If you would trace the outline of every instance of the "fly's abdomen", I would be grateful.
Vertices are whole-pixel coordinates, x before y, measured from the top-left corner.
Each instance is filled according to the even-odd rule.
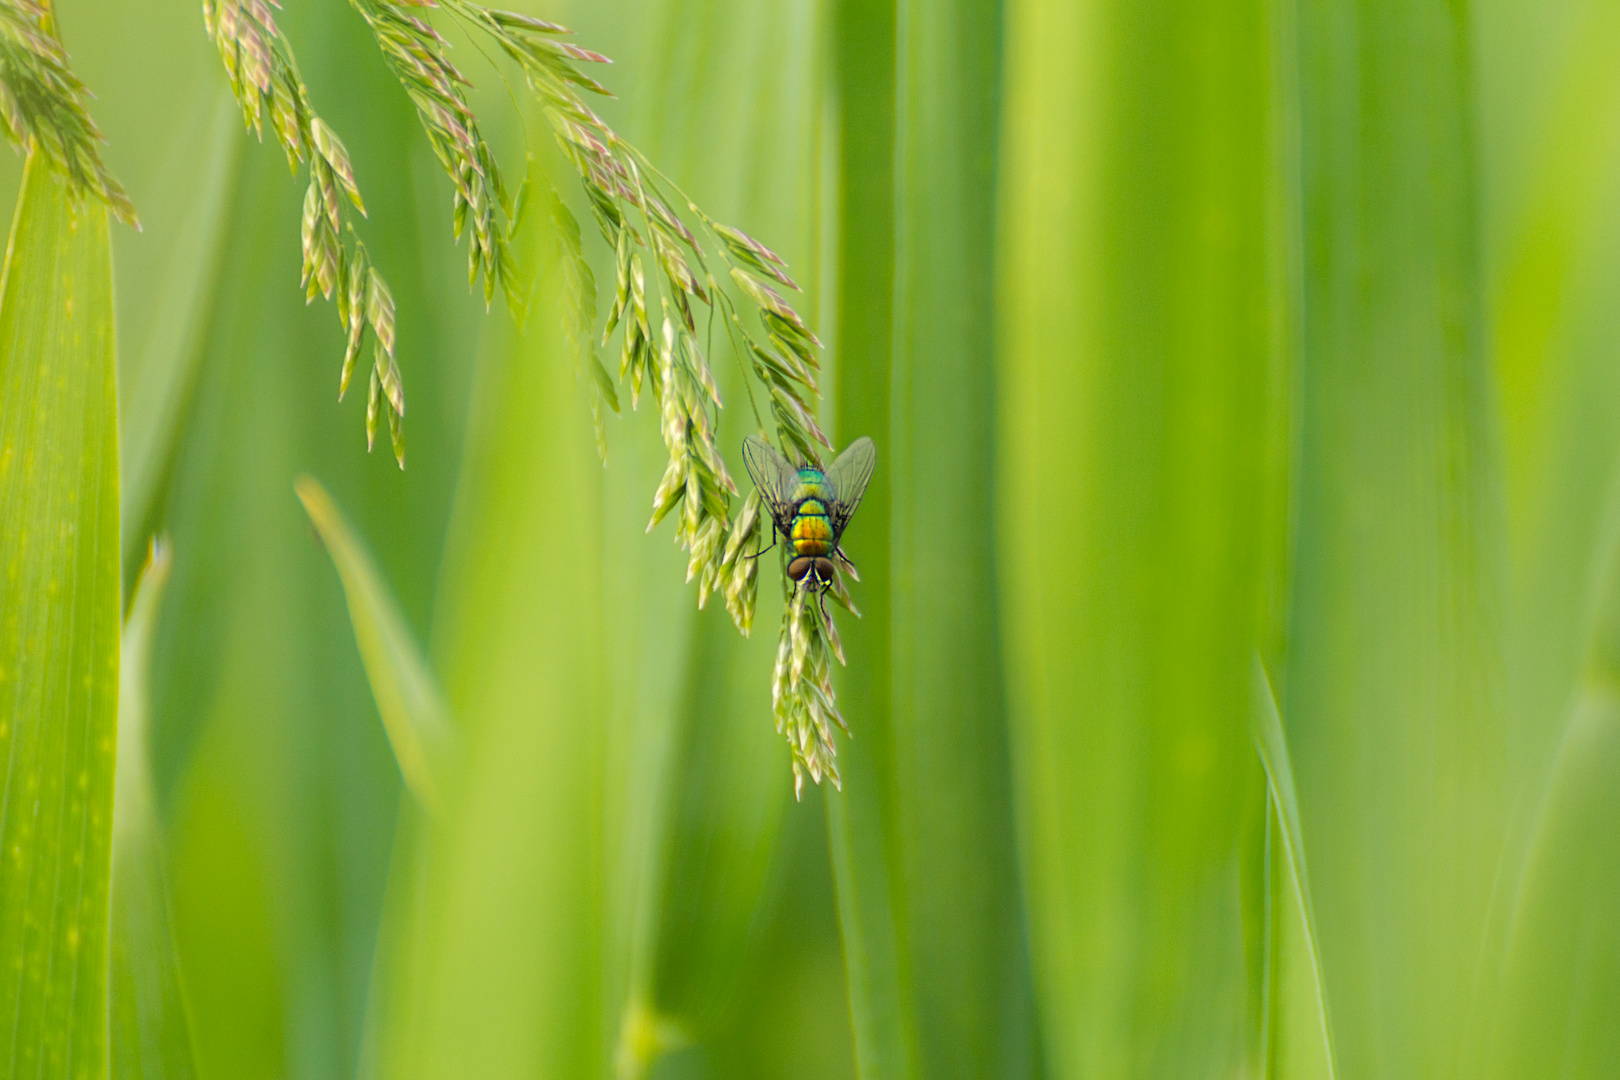
[[[831,524],[820,501],[808,498],[800,506],[793,520],[790,539],[794,552],[800,556],[824,556],[830,554],[833,540]]]

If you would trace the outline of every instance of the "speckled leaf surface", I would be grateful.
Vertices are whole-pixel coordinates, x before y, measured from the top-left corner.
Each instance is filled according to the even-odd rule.
[[[72,209],[62,187],[36,158],[27,167],[0,288],[0,762],[0,1018],[0,1073],[33,1077],[99,1077],[106,1069],[108,911],[120,627],[119,504],[112,271],[107,220],[100,206]]]

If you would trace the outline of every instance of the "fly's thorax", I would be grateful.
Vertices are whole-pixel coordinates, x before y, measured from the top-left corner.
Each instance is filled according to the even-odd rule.
[[[828,494],[823,473],[815,468],[801,468],[798,473],[799,479],[798,485],[793,494],[793,501],[801,504],[806,500],[826,501]]]

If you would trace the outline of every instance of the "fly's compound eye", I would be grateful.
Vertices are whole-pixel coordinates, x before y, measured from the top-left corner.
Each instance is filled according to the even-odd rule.
[[[795,582],[801,581],[809,572],[816,561],[814,558],[801,556],[794,559],[790,562],[787,571],[788,577]]]
[[[819,579],[830,586],[834,580],[834,563],[826,558],[815,558],[815,570]]]

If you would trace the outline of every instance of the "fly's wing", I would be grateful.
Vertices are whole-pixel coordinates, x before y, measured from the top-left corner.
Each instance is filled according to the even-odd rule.
[[[774,523],[784,534],[788,534],[793,510],[792,496],[799,483],[798,472],[782,454],[758,435],[749,435],[743,441],[743,454],[747,469]]]
[[[861,500],[873,473],[876,455],[875,446],[870,438],[863,437],[853,442],[824,472],[824,478],[832,493],[832,501],[828,511],[834,539],[840,537]]]

